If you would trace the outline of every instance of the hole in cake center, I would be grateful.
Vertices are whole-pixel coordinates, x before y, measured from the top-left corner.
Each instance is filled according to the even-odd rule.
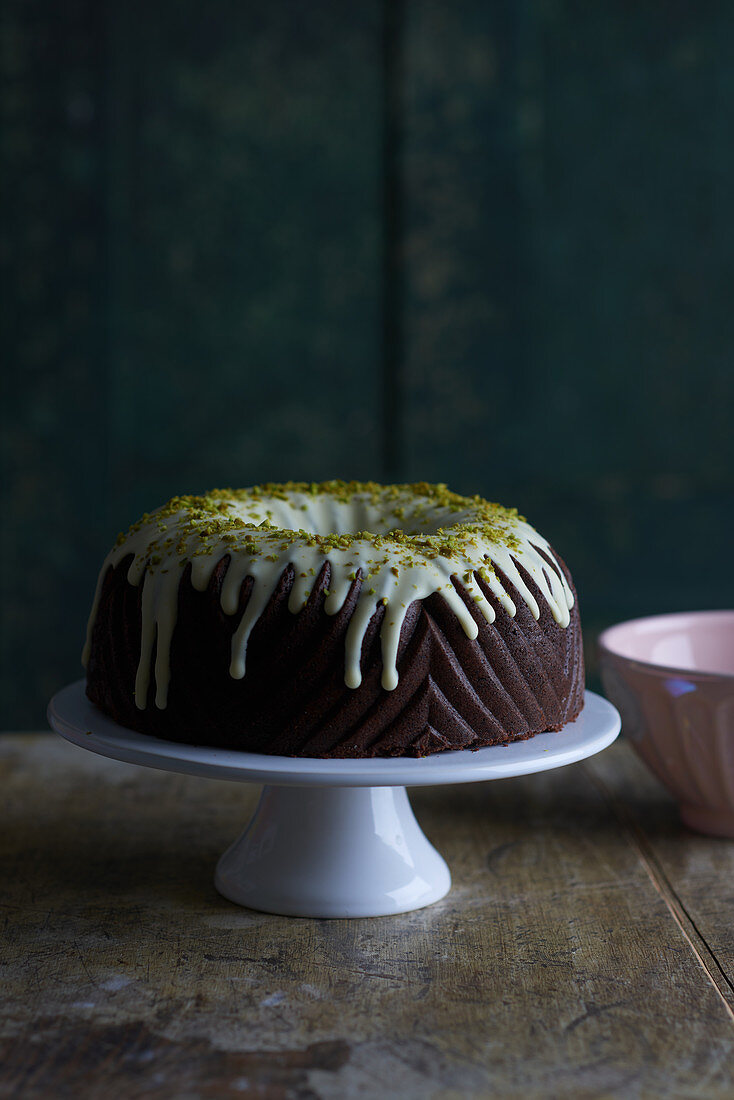
[[[347,503],[325,494],[305,498],[302,503],[272,498],[264,498],[236,505],[236,512],[246,521],[258,524],[267,521],[277,528],[292,531],[303,531],[324,537],[331,535],[344,536],[355,536],[364,531],[380,536],[399,529],[408,535],[429,535],[437,533],[441,528],[461,522],[465,517],[447,509],[426,506],[419,501],[407,503],[389,500],[377,505],[363,498],[356,497]]]

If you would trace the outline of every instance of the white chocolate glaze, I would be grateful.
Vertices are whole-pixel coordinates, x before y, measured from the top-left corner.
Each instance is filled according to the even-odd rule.
[[[289,564],[296,574],[287,605],[292,614],[301,612],[326,561],[330,564],[330,580],[324,608],[329,616],[340,612],[354,584],[361,586],[345,639],[345,684],[354,690],[361,685],[361,648],[368,625],[380,601],[387,607],[381,626],[382,687],[389,692],[399,683],[396,663],[401,629],[409,604],[439,592],[470,639],[477,638],[478,627],[454,582],[458,582],[490,624],[496,613],[476,580],[481,577],[511,618],[517,611],[494,570],[501,569],[538,620],[541,610],[517,568],[521,564],[537,586],[557,623],[568,626],[574,596],[546,540],[514,511],[475,497],[461,497],[442,487],[428,484],[381,486],[371,483],[328,482],[257,486],[244,490],[216,490],[202,497],[179,497],[144,517],[119,539],[101,567],[82,662],[87,665],[101,591],[107,571],[132,555],[126,578],[132,586],[142,585],[142,637],[135,689],[136,706],[145,709],[154,647],[155,705],[166,708],[169,678],[170,645],[176,623],[178,591],[184,568],[190,563],[192,587],[204,592],[218,563],[230,557],[221,592],[221,608],[230,616],[237,615],[243,581],[252,577],[252,590],[232,639],[230,673],[236,680],[245,676],[248,639]]]

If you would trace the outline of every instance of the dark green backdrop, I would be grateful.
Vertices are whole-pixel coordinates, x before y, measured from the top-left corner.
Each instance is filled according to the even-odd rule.
[[[175,492],[268,479],[343,477],[439,480],[519,506],[568,559],[577,581],[589,641],[603,624],[644,612],[734,604],[730,562],[733,541],[734,267],[734,10],[729,4],[558,0],[409,0],[387,3],[137,0],[6,0],[2,17],[2,331],[0,615],[0,728],[41,726],[47,696],[79,672],[78,655],[98,567],[116,531]]]

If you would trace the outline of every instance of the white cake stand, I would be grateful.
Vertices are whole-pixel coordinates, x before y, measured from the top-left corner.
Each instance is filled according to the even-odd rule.
[[[271,756],[172,743],[143,735],[117,725],[86,699],[83,680],[62,689],[50,702],[47,715],[52,728],[72,743],[113,759],[181,773],[266,784],[249,826],[218,861],[215,886],[227,899],[257,910],[303,917],[358,917],[394,914],[420,908],[444,897],[452,884],[447,864],[427,840],[413,814],[405,787],[484,781],[549,770],[587,758],[608,746],[618,735],[621,721],[614,707],[600,696],[587,691],[582,715],[559,732],[542,734],[527,741],[473,751],[457,751],[421,758],[330,760]]]

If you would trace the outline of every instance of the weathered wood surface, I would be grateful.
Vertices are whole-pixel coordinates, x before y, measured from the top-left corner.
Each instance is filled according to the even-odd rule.
[[[0,851],[2,890],[0,1096],[338,1098],[378,1096],[427,1097],[730,1097],[734,1088],[734,940],[731,925],[734,844],[694,836],[679,826],[673,804],[622,744],[584,765],[500,783],[416,791],[412,800],[425,829],[451,863],[455,884],[449,896],[433,908],[393,918],[347,921],[290,920],[239,909],[217,896],[211,881],[216,858],[241,828],[257,796],[253,788],[138,769],[87,754],[49,735],[0,739],[0,771],[5,809]]]

